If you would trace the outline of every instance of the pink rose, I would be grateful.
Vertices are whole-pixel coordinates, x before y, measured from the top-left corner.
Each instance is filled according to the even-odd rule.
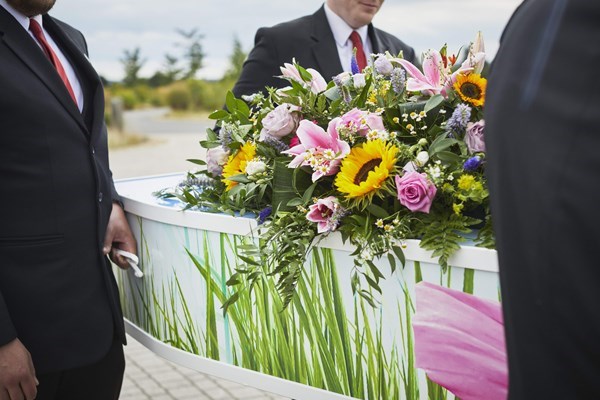
[[[469,122],[467,125],[467,129],[464,140],[470,153],[485,152],[484,132],[485,124],[485,120],[481,120],[475,123]]]
[[[406,172],[402,177],[398,176],[395,177],[399,202],[413,212],[419,211],[420,212],[429,213],[432,202],[436,194],[437,189],[433,183],[429,180],[425,174],[414,172]]]
[[[299,120],[298,108],[292,105],[284,103],[275,108],[274,110],[270,111],[262,121],[263,127],[261,131],[259,140],[264,141],[266,135],[279,139],[295,131],[298,126]]]
[[[307,220],[318,223],[318,233],[321,233],[333,231],[339,226],[339,220],[343,215],[344,211],[339,202],[334,196],[329,196],[329,197],[317,200],[317,202],[309,207],[309,211],[306,216]]]

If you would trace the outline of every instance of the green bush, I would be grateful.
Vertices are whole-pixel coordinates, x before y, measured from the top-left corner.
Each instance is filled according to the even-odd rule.
[[[189,110],[192,104],[192,97],[189,91],[184,89],[178,88],[174,88],[168,93],[167,98],[167,104],[174,110]]]

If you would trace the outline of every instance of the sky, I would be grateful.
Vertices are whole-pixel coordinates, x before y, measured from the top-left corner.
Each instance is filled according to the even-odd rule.
[[[234,37],[239,38],[246,53],[253,47],[255,31],[260,27],[269,26],[315,12],[324,0],[167,0],[57,0],[52,15],[74,26],[83,32],[87,39],[91,61],[101,75],[110,80],[120,80],[123,76],[123,68],[120,62],[124,52],[139,47],[145,63],[140,75],[148,77],[163,66],[165,54],[179,55],[182,49],[175,44],[182,40],[176,29],[188,31],[196,29],[203,34],[202,44],[205,55],[204,66],[198,73],[199,78],[219,79],[228,65],[228,57],[232,52]],[[414,48],[419,54],[430,48],[439,49],[444,43],[448,44],[450,53],[456,53],[461,46],[473,40],[477,31],[483,31],[489,61],[496,53],[503,28],[521,0],[386,0],[373,21],[375,26],[395,35]]]

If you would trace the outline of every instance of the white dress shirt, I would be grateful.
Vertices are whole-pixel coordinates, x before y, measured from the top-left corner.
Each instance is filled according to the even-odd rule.
[[[369,61],[369,56],[372,52],[372,46],[368,34],[368,24],[357,29],[354,29],[350,26],[339,16],[332,10],[328,6],[325,1],[324,7],[325,13],[330,27],[333,33],[334,39],[336,43],[341,64],[344,71],[351,72],[351,63],[353,52],[353,46],[351,41],[349,38],[353,30],[356,30],[360,36],[362,41],[365,55]]]
[[[61,50],[57,45],[51,36],[45,29],[43,25],[42,15],[32,17],[39,23],[46,38],[51,47],[59,59],[66,73],[76,98],[78,107],[80,112],[83,110],[84,100],[83,92],[81,86],[74,69],[71,64]],[[0,0],[0,5],[7,10],[30,35],[35,42],[43,49],[37,41],[29,29],[30,22],[28,17],[15,9],[4,0]]]

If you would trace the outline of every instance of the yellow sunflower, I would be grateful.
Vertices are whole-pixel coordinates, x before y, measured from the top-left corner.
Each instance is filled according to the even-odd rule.
[[[463,101],[467,102],[474,106],[484,106],[487,80],[478,74],[471,74],[467,75],[459,74],[453,88],[458,92]]]
[[[256,151],[256,147],[252,142],[247,142],[234,155],[230,155],[226,163],[223,168],[223,182],[227,185],[226,190],[229,191],[239,183],[225,178],[245,173],[247,163],[255,158]]]
[[[352,148],[350,154],[343,159],[340,170],[337,175],[335,181],[335,185],[340,193],[344,194],[347,199],[355,199],[360,203],[371,200],[374,194],[378,193],[382,189],[386,189],[386,180],[395,172],[395,164],[397,160],[398,148],[392,144],[389,144],[379,139],[366,142],[361,146]]]

